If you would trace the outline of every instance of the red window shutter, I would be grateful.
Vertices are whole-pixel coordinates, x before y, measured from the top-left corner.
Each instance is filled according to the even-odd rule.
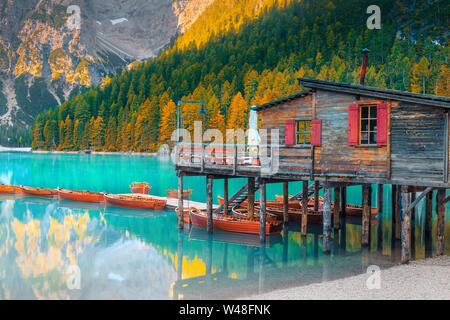
[[[287,120],[285,123],[285,145],[287,146],[294,145],[295,143],[295,121],[293,120]]]
[[[377,145],[386,145],[387,141],[387,104],[378,104],[377,107]]]
[[[321,144],[321,124],[322,120],[312,120],[311,123],[311,145],[314,146],[320,146]]]
[[[359,125],[359,106],[357,105],[350,105],[349,107],[348,130],[348,144],[351,145],[358,145]]]

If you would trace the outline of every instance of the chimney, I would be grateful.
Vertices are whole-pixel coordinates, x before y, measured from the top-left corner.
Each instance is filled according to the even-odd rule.
[[[362,50],[363,58],[363,62],[362,62],[360,80],[360,85],[364,85],[365,78],[367,65],[368,57],[369,52],[370,54],[370,50],[367,48],[366,48]]]

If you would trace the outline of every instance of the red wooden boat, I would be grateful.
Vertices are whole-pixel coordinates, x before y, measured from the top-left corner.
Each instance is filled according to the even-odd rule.
[[[215,214],[213,217],[213,229],[234,232],[252,234],[259,234],[260,228],[260,223],[258,219],[252,219],[241,217],[236,217],[227,215]],[[191,208],[190,213],[190,217],[193,225],[199,227],[206,228],[207,222],[207,218],[206,213],[199,210],[195,208]],[[266,235],[272,235],[279,234],[282,229],[282,225],[280,222],[266,221]]]
[[[133,182],[131,186],[130,187],[132,193],[147,194],[148,194],[151,189],[151,185],[150,187],[149,184],[145,182]]]
[[[267,200],[266,202],[266,206],[280,206],[282,209],[283,205],[283,202],[281,202],[274,200]],[[301,202],[299,201],[289,201],[289,208],[297,209],[301,208]],[[241,207],[246,207],[249,205],[248,204],[247,200],[245,200],[241,203]],[[224,198],[220,196],[218,196],[218,198],[219,204],[223,204],[224,200]],[[255,205],[259,205],[259,200],[255,200]]]
[[[20,187],[21,192],[25,195],[31,196],[42,197],[53,197],[58,195],[58,193],[56,190],[47,188],[38,188],[21,186]]]
[[[12,185],[8,185],[0,184],[0,194],[13,194],[20,193],[20,187],[19,187]]]
[[[166,190],[168,198],[173,198],[177,199],[178,197],[178,190],[176,189],[170,189]],[[191,196],[192,192],[192,190],[190,189],[186,190],[183,190],[183,199],[187,199]]]
[[[184,208],[183,211],[183,222],[185,223],[189,223],[187,224],[191,223],[190,214],[189,215],[190,209],[191,208]],[[175,208],[175,211],[178,216],[178,208]]]
[[[105,198],[106,204],[111,205],[124,207],[131,208],[144,209],[157,210],[161,210],[165,208],[167,200],[162,199],[148,196],[144,197],[137,195],[122,195],[104,194]]]
[[[57,190],[60,198],[63,199],[75,201],[100,203],[105,201],[105,198],[103,193],[94,192],[70,190],[58,188]]]

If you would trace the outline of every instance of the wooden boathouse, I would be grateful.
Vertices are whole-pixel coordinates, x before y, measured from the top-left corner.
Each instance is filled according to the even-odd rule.
[[[325,253],[330,253],[331,231],[340,229],[340,218],[345,215],[346,199],[346,186],[362,185],[362,246],[370,244],[371,200],[372,184],[378,184],[378,207],[383,206],[382,191],[385,184],[392,185],[393,223],[395,227],[395,236],[402,241],[402,263],[408,263],[410,254],[410,221],[416,206],[423,199],[426,203],[426,231],[431,232],[433,193],[436,189],[437,236],[436,255],[444,253],[444,235],[445,205],[450,199],[446,194],[450,177],[449,163],[450,143],[449,118],[450,98],[365,86],[363,73],[359,85],[303,78],[297,80],[306,90],[293,95],[252,108],[258,115],[259,129],[268,129],[267,141],[258,145],[259,151],[264,150],[269,156],[269,160],[251,158],[251,146],[243,145],[178,144],[175,165],[179,179],[179,190],[183,190],[183,176],[204,175],[207,180],[207,232],[213,231],[212,179],[224,179],[224,203],[214,211],[229,213],[232,206],[240,205],[244,200],[248,200],[249,215],[253,215],[255,208],[255,191],[260,190],[260,240],[265,240],[266,206],[266,183],[283,182],[284,221],[288,221],[288,194],[290,181],[303,181],[303,190],[296,194],[294,200],[303,201],[302,235],[306,235],[308,197],[315,195],[315,206],[316,210],[319,189],[324,188],[323,223],[323,249]],[[228,196],[228,178],[248,178],[248,183],[232,196]],[[179,209],[183,208],[183,201],[179,194]],[[179,215],[179,227],[183,228],[183,218]],[[331,189],[334,189],[334,206],[332,206]],[[278,135],[270,134],[277,129]]]

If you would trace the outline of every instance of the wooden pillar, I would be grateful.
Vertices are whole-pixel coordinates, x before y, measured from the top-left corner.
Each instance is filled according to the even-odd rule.
[[[178,174],[178,229],[183,229],[184,225],[183,215],[184,215],[183,193],[183,175],[180,171]]]
[[[327,254],[331,253],[331,244],[330,246],[331,238],[331,189],[327,184],[324,188],[324,194],[323,217],[323,252]]]
[[[436,255],[443,255],[444,251],[444,236],[445,228],[444,230],[445,222],[445,204],[444,202],[446,193],[446,189],[438,189],[436,197],[437,207],[437,226],[436,249]]]
[[[302,188],[302,205],[301,234],[302,236],[306,236],[307,232],[308,209],[308,181],[306,180],[307,181],[303,181]]]
[[[362,246],[369,246],[370,242],[370,220],[371,216],[370,199],[369,201],[370,194],[370,190],[371,186],[365,183],[362,187],[363,212],[362,213]]]
[[[319,207],[319,181],[314,181],[314,211],[318,211]]]
[[[207,233],[212,233],[213,231],[213,221],[212,217],[213,213],[212,206],[212,193],[213,181],[212,177],[208,175],[207,178],[207,184],[206,188],[207,198],[206,202],[207,208]]]
[[[229,210],[229,205],[228,200],[229,202],[228,189],[228,178],[224,178],[224,198],[223,209],[224,214],[228,214]]]
[[[432,214],[433,194],[433,190],[426,195],[425,210],[425,233],[429,232],[431,235],[432,229]]]
[[[248,177],[248,216],[249,218],[253,218],[254,216],[254,212],[255,204],[254,206],[255,200],[255,178],[250,177],[249,179]]]
[[[378,184],[377,198],[378,202],[377,205],[378,211],[379,213],[383,212],[383,184]]]
[[[405,211],[409,205],[410,201],[410,196],[407,186],[400,186],[400,213],[402,217],[401,240],[401,246],[402,244],[401,253],[401,262],[404,264],[408,263],[410,259],[410,214]]]
[[[341,210],[340,215],[341,213],[341,218],[345,217],[346,215],[347,197],[347,187],[343,186],[342,188],[341,186],[341,192],[340,190],[341,196],[341,203],[340,201],[341,206]]]
[[[339,187],[335,187],[334,190],[334,197],[333,216],[334,226],[333,226],[336,230],[340,229],[340,189]]]
[[[411,191],[410,199],[410,203],[413,203],[415,201],[416,197],[416,189],[414,186],[412,193]],[[415,220],[415,215],[416,211],[415,206],[413,209],[412,207],[410,214],[410,218],[411,222],[414,222]]]
[[[265,242],[266,230],[266,183],[265,179],[261,179],[260,184],[260,242]]]
[[[283,183],[283,222],[286,223],[289,221],[289,202],[288,185],[288,181],[284,182]]]

